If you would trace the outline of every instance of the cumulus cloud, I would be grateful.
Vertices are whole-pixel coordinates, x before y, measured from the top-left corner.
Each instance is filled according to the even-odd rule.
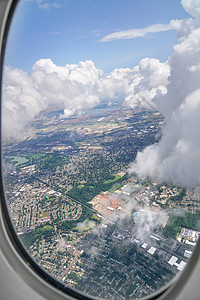
[[[167,87],[167,92],[163,95],[156,95],[152,100],[156,107],[166,116],[166,123],[162,133],[162,137],[159,143],[149,146],[142,152],[137,155],[136,160],[130,168],[130,172],[135,172],[141,177],[152,177],[160,182],[164,181],[170,183],[188,187],[193,187],[200,184],[200,170],[199,166],[200,158],[200,143],[198,131],[199,131],[200,101],[200,85],[199,81],[200,75],[200,69],[199,65],[200,57],[200,33],[199,20],[200,14],[199,9],[200,5],[200,1],[192,0],[182,0],[182,4],[186,11],[194,17],[187,22],[179,22],[176,24],[179,38],[179,43],[174,46],[174,52],[171,56],[168,61],[171,73]]]
[[[15,136],[17,135],[19,131],[23,129],[23,128],[41,111],[47,108],[39,92],[35,87],[33,82],[30,77],[27,73],[21,70],[17,69],[12,70],[7,66],[4,71],[4,81],[10,84],[5,84],[3,88],[3,96],[2,119],[3,133],[4,137]]]
[[[89,60],[75,64],[68,64],[65,66],[58,66],[53,63],[51,59],[40,59],[34,65],[31,75],[19,69],[13,69],[9,67],[5,67],[4,74],[3,99],[3,133],[6,138],[12,136],[17,137],[29,123],[31,123],[38,114],[44,111],[59,110],[65,111],[60,117],[62,118],[69,117],[75,114],[80,114],[86,109],[94,108],[102,100],[107,101],[110,105],[114,101],[123,101],[125,106],[133,108],[139,105],[146,107],[152,107],[151,99],[156,95],[165,93],[165,86],[168,82],[167,79],[170,73],[169,67],[167,63],[161,63],[155,59],[146,58],[141,61],[139,66],[134,67],[133,69],[127,68],[114,69],[111,73],[107,74],[101,70],[96,68],[93,62]]]
[[[166,31],[174,29],[174,27],[170,24],[155,24],[145,28],[131,29],[123,31],[119,31],[111,33],[105,36],[101,39],[100,38],[99,42],[108,42],[116,40],[128,39],[132,39],[140,37],[144,37],[148,34],[150,33],[154,33]]]
[[[49,59],[41,59],[34,64],[32,73],[28,74],[20,69],[13,69],[9,67],[5,67],[4,72],[3,99],[3,133],[5,137],[14,136],[25,128],[28,123],[33,121],[36,116],[41,112],[47,110],[64,110],[64,116],[69,116],[80,110],[90,108],[99,103],[96,84],[97,79],[101,77],[102,71],[97,70],[91,61],[81,62],[76,65],[67,65],[63,67],[57,66]]]
[[[186,12],[187,12],[192,16],[196,18],[200,17],[200,1],[198,0],[182,0],[181,3]]]
[[[167,91],[166,87],[168,83],[168,79],[170,75],[170,68],[167,62],[162,64],[158,59],[150,58],[143,58],[140,62],[137,75],[129,86],[126,94],[125,101],[125,105],[129,107],[134,108],[138,104],[143,107],[151,109],[156,109],[154,104],[151,100],[157,96],[164,95]]]

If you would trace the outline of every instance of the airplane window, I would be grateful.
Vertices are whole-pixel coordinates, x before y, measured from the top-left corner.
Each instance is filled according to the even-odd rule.
[[[156,0],[140,1],[104,0],[100,1],[80,0],[71,1],[20,0],[11,25],[6,48],[3,73],[2,108],[2,146],[4,185],[8,211],[17,235],[33,259],[52,277],[81,294],[103,299],[137,299],[163,291],[172,280],[182,273],[194,250],[200,234],[200,199],[199,142],[200,86],[199,82],[200,68],[200,18],[199,9],[194,0],[177,2],[171,0],[164,3]]]

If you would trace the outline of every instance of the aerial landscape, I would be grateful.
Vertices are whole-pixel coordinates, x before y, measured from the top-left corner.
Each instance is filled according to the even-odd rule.
[[[129,110],[118,107],[111,109],[104,105],[104,109],[98,107],[82,117],[73,117],[63,120],[58,119],[57,113],[39,117],[32,125],[32,136],[4,146],[5,187],[10,214],[18,235],[34,259],[47,271],[61,281],[88,294],[111,299],[129,299],[146,295],[160,288],[176,274],[178,270],[182,271],[193,250],[199,235],[197,219],[200,215],[200,194],[198,189],[195,190],[160,184],[150,180],[141,180],[135,175],[128,175],[128,166],[134,159],[138,151],[142,151],[145,147],[158,141],[164,118],[160,113],[143,110]]]
[[[5,61],[2,115],[2,150],[5,194],[10,218],[19,239],[33,259],[46,272],[65,286],[92,297],[125,300],[142,298],[159,290],[183,273],[199,239],[200,231],[200,154],[199,125],[200,103],[200,31],[199,24],[200,14],[194,0],[177,2],[171,0],[161,5],[156,0],[140,1],[127,0],[127,5],[121,0],[99,1],[79,0],[60,3],[53,1],[28,1],[22,0],[18,8],[19,15],[25,12],[30,15],[27,25],[17,32],[21,25],[17,25],[17,13],[9,38]],[[30,25],[31,18],[36,18],[41,27]],[[13,51],[12,45],[17,37],[20,42]],[[52,12],[56,21],[52,25]]]

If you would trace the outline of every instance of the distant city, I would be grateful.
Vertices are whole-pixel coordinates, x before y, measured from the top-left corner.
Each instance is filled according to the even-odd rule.
[[[35,261],[52,276],[81,292],[98,297],[112,299],[132,299],[148,295],[162,287],[172,279],[178,271],[182,271],[192,254],[200,233],[200,225],[198,221],[200,216],[200,188],[188,189],[156,182],[149,179],[143,180],[128,172],[129,167],[136,157],[137,153],[150,145],[158,142],[161,136],[161,129],[166,120],[160,112],[137,109],[133,110],[123,108],[119,105],[113,108],[103,105],[89,111],[83,115],[63,119],[59,118],[60,112],[49,113],[38,117],[20,140],[7,140],[3,146],[5,192],[11,219],[19,237]]]

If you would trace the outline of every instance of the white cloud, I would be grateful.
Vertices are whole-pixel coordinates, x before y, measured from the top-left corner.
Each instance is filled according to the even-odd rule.
[[[48,10],[52,8],[60,8],[60,5],[56,2],[54,2],[50,3],[50,1],[46,2],[42,0],[36,0],[36,2],[38,5],[38,7],[39,9]]]
[[[187,12],[192,16],[196,18],[200,17],[200,0],[182,0],[181,3],[184,8],[186,11]]]
[[[77,227],[79,231],[82,231],[90,229],[94,229],[95,227],[95,222],[88,219],[87,219],[82,222],[77,223],[76,227]]]
[[[158,59],[148,58],[143,58],[140,62],[138,69],[138,73],[132,81],[132,83],[128,86],[125,99],[125,105],[132,108],[139,104],[141,106],[150,109],[156,109],[154,104],[151,100],[157,95],[164,95],[167,91],[166,87],[168,83],[168,79],[170,75],[170,69],[168,63],[160,63]]]
[[[84,110],[92,108],[102,100],[106,101],[111,105],[113,101],[124,101],[124,105],[128,107],[133,108],[139,105],[150,108],[153,108],[152,98],[156,95],[165,93],[165,87],[168,82],[167,79],[170,73],[169,67],[167,63],[161,63],[155,59],[146,58],[141,61],[139,66],[132,68],[134,69],[124,68],[116,69],[108,74],[99,69],[97,69],[92,61],[86,61],[64,66],[58,66],[53,63],[51,59],[41,59],[34,64],[32,73],[28,74],[22,70],[6,67],[4,72],[3,105],[3,117],[4,136],[16,136],[16,132],[21,132],[28,123],[33,121],[36,116],[41,112],[45,110],[64,110],[64,114],[59,117],[64,118],[77,114],[81,114]]]
[[[123,31],[119,31],[111,33],[105,36],[101,39],[98,41],[103,42],[108,42],[116,40],[128,39],[132,39],[140,37],[144,37],[148,34],[150,33],[154,33],[166,31],[174,29],[175,28],[171,25],[173,24],[155,24],[145,28],[135,29],[131,29]]]
[[[134,221],[135,225],[133,229],[134,233],[139,240],[140,242],[149,241],[149,236],[154,233],[154,230],[159,228],[163,226],[167,221],[168,216],[166,212],[158,209],[152,209],[148,206],[144,208],[139,210],[134,217]]]
[[[4,74],[3,97],[3,129],[4,137],[15,136],[25,128],[30,121],[31,123],[39,113],[45,110],[64,110],[64,114],[60,117],[67,117],[76,113],[80,114],[83,110],[91,108],[98,104],[101,99],[108,99],[111,101],[120,97],[124,97],[128,86],[129,86],[133,75],[136,71],[129,69],[123,69],[115,70],[109,74],[105,74],[102,70],[97,69],[92,61],[79,62],[78,64],[68,65],[62,67],[56,65],[49,59],[41,59],[34,64],[32,73],[28,74],[22,70],[5,67]]]
[[[7,67],[4,70],[4,78],[5,82],[9,82],[8,86],[4,84],[3,91],[3,99],[7,98],[3,102],[2,111],[3,109],[2,119],[3,133],[5,137],[13,136],[16,137],[20,131],[24,129],[24,128],[29,122],[33,120],[36,115],[43,110],[47,108],[40,94],[35,87],[31,79],[27,73],[21,70],[17,69],[12,70]]]
[[[199,137],[200,119],[200,69],[199,65],[200,57],[200,42],[199,1],[185,0],[182,3],[184,7],[196,19],[189,19],[189,22],[184,21],[176,23],[179,37],[179,43],[174,46],[174,52],[169,59],[169,65],[171,70],[171,74],[168,80],[167,91],[165,95],[156,95],[152,100],[156,106],[166,117],[166,123],[163,129],[162,137],[159,143],[148,147],[142,152],[138,154],[136,160],[131,167],[131,172],[135,172],[141,177],[145,177],[149,176],[161,182],[162,181],[188,187],[193,187],[200,184],[200,170],[199,166],[200,160],[200,141]]]

